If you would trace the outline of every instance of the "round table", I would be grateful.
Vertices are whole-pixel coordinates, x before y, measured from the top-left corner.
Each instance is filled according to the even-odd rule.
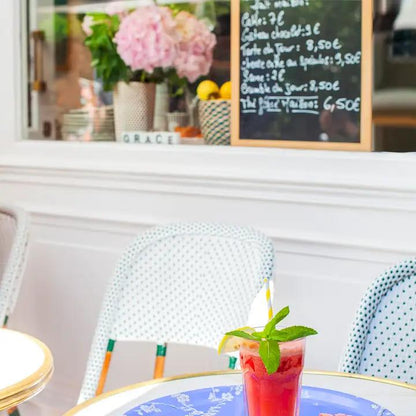
[[[0,411],[14,407],[41,392],[51,377],[53,372],[53,359],[50,351],[44,344],[35,338],[25,334],[2,328],[0,330]]]
[[[169,395],[202,388],[240,384],[242,380],[241,372],[235,371],[205,373],[154,380],[125,387],[99,396],[83,403],[67,412],[64,416],[90,416],[94,415],[107,416],[121,416],[126,411],[137,405]],[[305,371],[303,377],[303,385],[340,391],[361,397],[379,404],[388,409],[397,416],[415,416],[416,402],[416,386],[409,385],[393,381],[358,375],[332,372]]]

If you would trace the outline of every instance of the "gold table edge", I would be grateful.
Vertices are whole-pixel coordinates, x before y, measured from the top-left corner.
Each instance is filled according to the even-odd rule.
[[[178,380],[183,380],[197,377],[234,374],[241,374],[241,371],[235,370],[228,370],[224,371],[216,371],[188,374],[177,376],[168,377],[146,381],[127,386],[105,393],[79,404],[65,413],[63,416],[74,416],[81,410],[86,408],[95,403],[115,395],[142,387]],[[358,374],[328,371],[314,370],[304,370],[304,374],[327,376],[331,376],[363,380],[382,383],[404,388],[412,390],[416,392],[416,385],[407,384],[393,380],[380,378]]]
[[[6,410],[24,402],[35,396],[39,393],[44,389],[51,378],[55,369],[52,367],[48,373],[41,379],[36,383],[23,390],[17,392],[8,396],[0,398],[0,411]]]

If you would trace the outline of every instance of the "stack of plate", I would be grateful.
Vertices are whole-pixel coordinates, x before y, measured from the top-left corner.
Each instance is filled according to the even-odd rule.
[[[115,141],[114,116],[114,111],[112,106],[104,106],[102,107],[90,108],[71,110],[67,113],[63,115],[62,136],[64,140],[81,141]]]

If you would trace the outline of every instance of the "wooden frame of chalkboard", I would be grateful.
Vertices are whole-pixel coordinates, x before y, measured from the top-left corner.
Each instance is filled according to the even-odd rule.
[[[372,36],[373,2],[369,0],[231,0],[231,65],[232,87],[231,144],[238,146],[252,146],[363,151],[372,151],[372,85],[373,81]],[[298,25],[285,26],[285,13],[299,18],[300,12],[309,7],[309,1],[314,6],[320,2],[323,6],[330,6],[337,11],[330,21],[315,21],[310,24],[300,18]],[[286,84],[279,76],[279,71],[287,65],[291,68],[304,65],[298,73],[304,84],[291,80]],[[332,71],[332,79],[322,80],[305,79],[304,72],[308,73],[310,62],[314,71],[318,68],[328,75]],[[336,36],[320,39],[320,29],[327,26],[336,33],[351,33],[344,41]],[[342,5],[346,11],[353,6],[355,1],[355,25],[346,23],[343,31],[341,20],[337,24],[336,19],[347,21],[350,14],[342,12]],[[267,68],[260,65],[264,53],[273,56],[277,72],[271,63]],[[281,88],[275,86],[280,97],[267,97],[272,85],[269,80],[274,76],[276,86],[281,81]],[[278,48],[272,36],[267,37],[267,27],[260,27],[271,23],[266,19],[273,19],[274,39],[278,38]],[[346,88],[342,91],[342,82],[336,79],[338,62],[341,76],[345,70]],[[358,49],[342,49],[344,44],[350,44],[353,38]],[[297,29],[301,35],[299,43],[293,42]],[[324,99],[319,94],[315,81],[322,87]],[[318,58],[329,59],[322,64],[314,64]],[[328,48],[332,48],[333,56],[324,55]],[[287,60],[281,59],[290,50],[296,55],[286,55]],[[327,87],[332,89],[332,94],[324,94]],[[271,5],[275,7],[265,12],[264,8]],[[244,39],[241,30],[244,21]],[[353,59],[359,55],[359,63]],[[264,104],[268,98],[273,102]],[[260,89],[262,80],[265,87]],[[293,96],[297,91],[301,91],[297,96]],[[242,77],[245,82],[242,90]],[[293,41],[285,43],[288,38]],[[265,43],[264,38],[271,41]],[[303,53],[308,56],[299,57]]]

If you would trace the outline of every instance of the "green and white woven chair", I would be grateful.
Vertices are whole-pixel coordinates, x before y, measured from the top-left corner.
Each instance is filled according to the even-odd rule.
[[[162,377],[166,344],[170,342],[216,348],[226,330],[246,325],[252,303],[263,285],[267,285],[272,277],[274,262],[274,251],[272,241],[253,229],[235,226],[200,223],[165,225],[152,229],[137,238],[122,256],[106,292],[91,348],[79,401],[84,401],[102,393],[114,347],[117,341],[145,341],[158,343],[154,377]]]
[[[0,204],[0,324],[6,325],[8,318],[13,311],[16,303],[26,262],[29,231],[29,221],[27,213],[21,209],[10,206],[5,206]]]
[[[342,372],[366,374],[372,376],[393,379],[412,384],[416,384],[416,259],[409,259],[393,267],[382,274],[375,280],[367,290],[358,309],[349,338],[345,354],[340,366]]]
[[[15,307],[17,300],[26,263],[29,231],[29,221],[27,213],[21,209],[10,206],[0,205],[0,325],[7,326],[8,319]],[[8,410],[8,414],[12,416],[18,416],[19,413],[16,407]]]

